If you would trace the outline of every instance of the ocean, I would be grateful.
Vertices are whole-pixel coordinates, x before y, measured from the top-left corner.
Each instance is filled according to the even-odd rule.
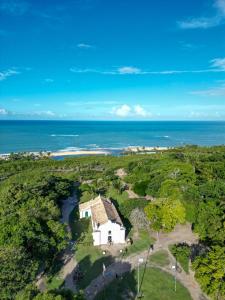
[[[225,144],[225,122],[195,121],[148,121],[143,122],[133,121],[126,122],[120,121],[10,121],[2,120],[0,123],[0,154],[5,153],[27,151],[57,151],[61,150],[68,151],[74,151],[83,149],[90,150],[107,149],[115,152],[129,146],[177,146],[189,144],[193,144],[207,146]]]

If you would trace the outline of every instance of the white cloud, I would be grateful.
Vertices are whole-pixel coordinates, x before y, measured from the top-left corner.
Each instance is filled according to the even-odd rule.
[[[112,108],[111,114],[115,115],[115,116],[124,118],[131,117],[137,118],[139,117],[143,118],[150,117],[151,115],[150,113],[145,110],[140,104],[132,106],[125,104],[122,105],[117,107]]]
[[[42,111],[33,113],[36,115],[43,116],[47,116],[52,117],[56,115],[55,113],[49,110],[45,111]]]
[[[220,69],[224,71],[225,71],[225,58],[216,58],[210,61],[211,63],[211,67],[216,67],[214,68]]]
[[[225,72],[225,58],[215,58],[210,61],[210,63],[209,67],[204,69],[188,70],[162,70],[158,71],[144,70],[141,69],[136,67],[121,67],[115,70],[114,69],[110,70],[100,70],[88,68],[84,69],[74,68],[70,68],[70,71],[74,73],[93,73],[105,75],[169,75],[186,74],[190,74],[211,73],[216,73]]]
[[[195,29],[199,28],[201,29],[205,29],[216,26],[220,23],[220,18],[217,17],[213,18],[207,18],[201,17],[203,18],[192,18],[184,21],[180,21],[178,22],[178,26],[182,29]]]
[[[214,7],[218,9],[218,13],[222,15],[223,16],[225,16],[225,0],[217,0],[216,2],[215,0]]]
[[[203,96],[216,97],[225,96],[225,84],[221,84],[221,85],[214,87],[202,90],[198,90],[190,92],[190,94],[195,95]]]
[[[141,106],[140,105],[136,105],[135,107],[134,105],[134,111],[137,116],[145,117],[148,116],[148,112]]]
[[[119,117],[126,117],[130,115],[131,111],[131,107],[129,105],[125,104],[121,105],[121,106],[117,108],[113,108],[112,113],[113,114]]]
[[[26,13],[29,9],[29,3],[21,0],[2,0],[0,4],[0,10],[8,14],[16,15],[20,16]]]
[[[203,17],[189,18],[186,20],[181,21],[177,22],[179,28],[184,29],[205,29],[221,25],[222,24],[225,22],[225,0],[214,0],[213,7],[216,11],[215,12],[212,16],[208,17]]]
[[[141,70],[138,68],[130,66],[126,66],[118,68],[117,72],[120,74],[141,74]]]
[[[53,83],[54,81],[54,79],[50,78],[46,78],[45,81],[47,83]]]
[[[5,110],[7,109],[1,108],[0,109],[0,115],[9,115],[9,111]]]
[[[2,81],[8,78],[9,77],[19,74],[20,74],[20,72],[12,69],[8,69],[8,70],[0,72],[0,81]]]
[[[83,49],[89,49],[94,48],[94,46],[89,44],[84,43],[80,43],[76,45],[78,46],[76,47]]]

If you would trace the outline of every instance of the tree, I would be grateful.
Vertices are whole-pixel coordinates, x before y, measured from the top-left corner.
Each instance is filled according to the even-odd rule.
[[[215,246],[204,256],[198,256],[193,263],[193,268],[195,271],[195,276],[204,291],[215,299],[224,299],[225,295],[225,268],[224,264],[225,260],[225,247]]]
[[[194,227],[195,231],[199,233],[201,239],[205,241],[211,241],[218,244],[223,244],[225,240],[225,219],[224,210],[215,200],[211,200],[209,201],[200,203],[198,210],[197,220]]]
[[[143,210],[139,209],[140,208],[137,208],[133,209],[130,215],[130,220],[132,225],[137,229],[144,229],[148,227],[149,226],[149,222],[147,218],[146,219],[146,215]]]
[[[161,231],[169,232],[173,230],[176,225],[176,224],[185,222],[185,210],[180,200],[169,197],[164,199],[162,198],[156,200],[148,204],[145,209],[145,212],[148,218],[153,229],[158,231],[163,230]]]
[[[37,263],[31,260],[29,256],[22,247],[5,246],[0,248],[0,264],[1,268],[0,273],[0,299],[13,299],[15,295],[19,290],[23,289],[25,285],[35,278],[35,276],[37,269]]]

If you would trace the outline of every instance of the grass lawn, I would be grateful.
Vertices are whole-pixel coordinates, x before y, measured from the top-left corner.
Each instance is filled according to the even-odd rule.
[[[169,257],[167,251],[163,250],[159,250],[161,251],[158,251],[149,257],[149,262],[152,263],[157,264],[159,266],[164,267],[162,266],[167,266],[170,262]]]
[[[55,275],[55,276],[47,278],[46,281],[47,290],[53,290],[58,289],[63,285],[64,281],[59,275]]]
[[[78,244],[76,248],[76,252],[75,256],[77,261],[79,264],[79,268],[83,275],[83,277],[78,283],[78,285],[80,289],[84,289],[87,285],[89,285],[92,280],[102,273],[103,269],[103,263],[106,267],[109,265],[113,262],[113,258],[111,256],[103,255],[101,250],[98,248],[91,245]]]
[[[144,268],[140,268],[140,282],[142,282],[140,290],[142,294],[142,300],[191,300],[191,296],[185,287],[178,282],[177,283],[177,289],[175,293],[174,288],[174,280],[173,276],[155,268],[147,268],[144,274]],[[123,278],[119,279],[115,279],[111,284],[107,286],[105,290],[97,295],[94,300],[114,300],[135,299],[137,292],[137,270],[124,274]]]
[[[103,262],[106,267],[113,262],[113,258],[111,256],[103,255],[101,250],[97,247],[93,246],[91,221],[88,219],[78,219],[73,217],[76,213],[75,209],[71,214],[71,218],[72,238],[76,241],[75,252],[75,258],[79,265],[79,269],[84,277],[78,281],[78,285],[80,289],[84,289],[93,279],[102,273],[103,269]]]
[[[154,243],[154,239],[150,237],[149,232],[146,230],[139,230],[139,235],[137,239],[133,239],[133,244],[127,247],[127,252],[123,254],[125,255],[123,256],[128,256],[132,254],[141,252],[141,251],[149,249],[149,246]],[[132,230],[129,235],[129,237],[132,237],[133,233]]]

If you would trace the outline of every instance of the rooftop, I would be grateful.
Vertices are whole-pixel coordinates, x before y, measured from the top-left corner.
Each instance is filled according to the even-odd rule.
[[[117,223],[123,226],[123,224],[119,215],[114,205],[110,200],[103,197],[99,195],[99,196],[94,199],[79,205],[79,210],[82,210],[91,209],[92,219],[94,223],[99,224],[101,225],[106,223],[109,221]]]

